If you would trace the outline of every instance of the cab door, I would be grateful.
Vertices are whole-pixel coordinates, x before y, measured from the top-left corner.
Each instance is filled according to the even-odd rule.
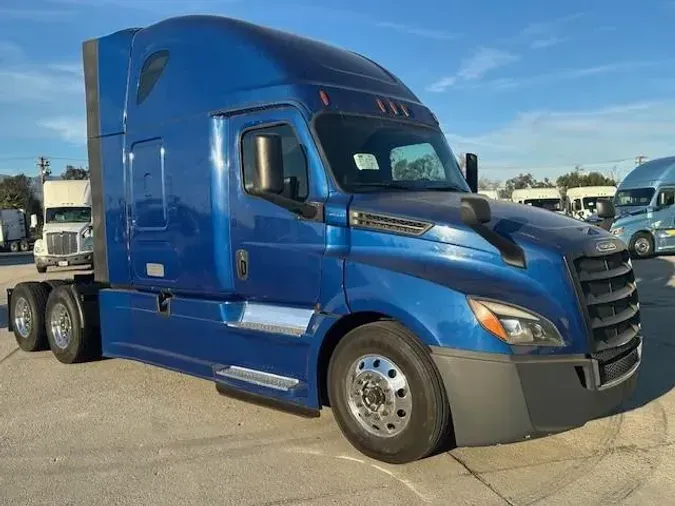
[[[297,307],[311,310],[318,301],[320,289],[326,230],[321,210],[314,219],[307,219],[278,205],[248,193],[247,188],[253,180],[254,162],[254,134],[261,132],[278,134],[282,139],[284,182],[284,195],[299,202],[310,203],[321,209],[327,197],[327,182],[316,146],[305,119],[295,107],[276,107],[265,110],[240,114],[230,118],[231,180],[231,244],[235,274],[235,291],[243,300],[262,302],[270,312],[267,324],[275,325],[275,319],[288,311],[273,313],[275,308]]]
[[[656,202],[652,216],[652,221],[655,233],[656,245],[657,251],[670,250],[675,249],[675,186],[671,187],[660,187],[656,198]]]

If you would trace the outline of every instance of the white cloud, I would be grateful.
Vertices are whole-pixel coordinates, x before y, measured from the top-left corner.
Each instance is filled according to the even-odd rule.
[[[490,170],[490,176],[507,179],[520,171],[532,171],[542,177],[552,177],[568,171],[577,164],[585,165],[590,169],[608,169],[615,165],[629,167],[636,155],[644,154],[652,158],[674,154],[672,140],[675,136],[675,101],[656,101],[621,104],[596,110],[570,111],[531,111],[518,114],[511,122],[497,129],[472,137],[451,133],[446,134],[455,152],[468,151],[476,152],[481,160],[480,165]]]
[[[534,22],[529,24],[521,31],[519,35],[524,38],[539,37],[551,34],[561,27],[579,19],[583,17],[585,14],[580,12],[557,18],[549,21],[541,22]]]
[[[530,47],[533,49],[543,49],[557,45],[567,40],[567,37],[550,36],[545,38],[535,40],[531,43]]]
[[[69,74],[73,74],[79,76],[83,76],[83,67],[82,63],[78,62],[73,62],[71,63],[52,63],[47,65],[48,68],[52,70],[60,73]]]
[[[55,10],[22,8],[0,7],[0,20],[25,20],[37,22],[49,22],[60,21],[71,17],[74,12],[61,9]]]
[[[64,95],[71,96],[84,93],[84,85],[82,80],[74,76],[50,72],[46,67],[28,67],[4,70],[0,70],[0,103],[37,102],[50,102],[61,99]]]
[[[23,51],[20,46],[10,41],[4,41],[0,40],[0,64],[3,65],[11,64],[22,60],[25,56]]]
[[[471,57],[463,60],[457,73],[451,76],[446,76],[431,84],[426,90],[436,92],[442,92],[461,81],[478,81],[487,73],[515,62],[519,60],[519,56],[504,50],[493,48],[482,47],[477,49]]]
[[[39,126],[53,131],[66,141],[74,144],[81,145],[86,144],[87,135],[86,122],[83,117],[66,116],[62,117],[49,118],[39,122]]]
[[[404,33],[431,39],[442,40],[453,40],[458,38],[459,34],[438,30],[416,27],[409,25],[390,22],[378,22],[374,24],[379,27],[392,29]]]

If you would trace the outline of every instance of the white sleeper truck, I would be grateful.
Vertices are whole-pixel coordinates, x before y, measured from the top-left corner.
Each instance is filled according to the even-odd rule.
[[[526,205],[542,208],[562,214],[564,213],[562,197],[558,188],[526,188],[524,189],[517,189],[513,191],[511,199],[514,202]]]
[[[589,186],[587,187],[576,187],[568,189],[566,195],[568,210],[568,214],[577,219],[584,220],[590,217],[596,212],[597,202],[598,199],[613,199],[617,189],[615,186]]]
[[[44,222],[42,238],[37,240],[34,247],[34,257],[37,271],[44,274],[49,266],[60,266],[91,265],[93,261],[93,238],[91,218],[91,201],[89,180],[51,180],[45,182],[43,187],[44,201]]]

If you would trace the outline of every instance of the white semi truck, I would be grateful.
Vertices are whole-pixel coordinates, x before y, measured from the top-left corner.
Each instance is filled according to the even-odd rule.
[[[30,247],[29,231],[26,222],[26,215],[23,209],[0,209],[0,249],[13,252],[27,251]]]
[[[518,189],[513,191],[511,199],[513,202],[542,208],[562,214],[564,214],[563,201],[562,196],[558,188],[526,188],[524,189]]]
[[[51,266],[93,265],[93,232],[91,218],[91,200],[89,180],[50,180],[45,182],[43,186],[44,204],[44,221],[42,238],[37,240],[33,249],[36,268],[38,272],[43,273]]]
[[[596,212],[597,199],[613,199],[617,189],[615,186],[590,186],[588,187],[576,187],[568,189],[566,195],[568,214],[578,219],[583,220],[587,219]]]

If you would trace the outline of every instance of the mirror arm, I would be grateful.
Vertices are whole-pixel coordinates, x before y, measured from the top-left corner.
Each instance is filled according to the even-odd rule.
[[[317,216],[318,210],[317,208],[311,205],[295,201],[295,200],[274,193],[259,191],[261,190],[252,190],[251,193],[299,215],[307,219],[313,219]]]

